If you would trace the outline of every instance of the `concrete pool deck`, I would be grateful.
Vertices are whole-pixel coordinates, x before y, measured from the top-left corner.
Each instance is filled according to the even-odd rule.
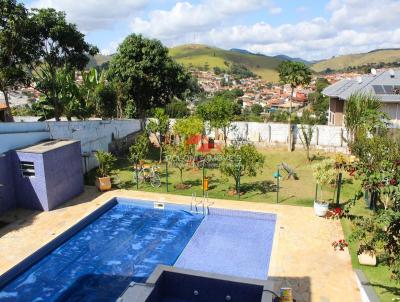
[[[257,211],[277,214],[277,223],[268,276],[270,280],[276,281],[276,291],[281,287],[289,287],[293,288],[295,298],[299,301],[361,301],[360,295],[348,252],[335,252],[331,245],[332,241],[343,238],[343,232],[339,221],[319,218],[314,215],[312,208],[240,201],[212,199],[214,203],[213,207],[237,210]],[[116,190],[101,194],[92,187],[85,187],[85,193],[56,209],[49,212],[41,212],[16,209],[1,216],[0,221],[11,222],[6,226],[0,229],[0,274],[4,273],[38,249],[91,213],[115,196],[156,201],[162,201],[181,204],[190,204],[191,197],[136,191]]]

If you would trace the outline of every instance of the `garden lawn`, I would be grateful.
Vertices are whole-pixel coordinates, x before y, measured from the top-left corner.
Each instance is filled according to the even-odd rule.
[[[285,149],[274,149],[258,150],[266,156],[265,164],[261,172],[254,177],[245,176],[241,178],[241,200],[257,202],[275,203],[277,199],[276,186],[276,179],[272,176],[277,170],[277,166],[283,162],[287,164],[296,171],[299,180],[291,179],[287,179],[287,172],[280,168],[280,173],[282,176],[279,187],[279,203],[291,205],[306,206],[312,206],[315,194],[315,182],[313,178],[311,166],[306,157],[305,152],[301,150],[289,152]],[[202,196],[202,170],[200,169],[189,167],[183,171],[183,180],[185,184],[190,186],[190,188],[184,189],[177,189],[173,186],[180,183],[179,174],[179,170],[170,166],[168,168],[168,193],[182,195],[190,195],[195,192],[198,196]],[[206,169],[205,173],[209,180],[209,188],[208,193],[210,198],[217,198],[237,200],[238,196],[231,196],[227,193],[234,187],[234,183],[233,179],[221,174],[217,168],[213,169]],[[115,171],[117,187],[127,189],[136,189],[136,183],[134,177],[134,171],[131,164],[127,159],[121,158],[116,163]],[[146,162],[160,167],[161,183],[161,187],[157,188],[153,188],[150,184],[139,184],[139,190],[146,191],[166,193],[166,168],[165,163],[159,164],[157,160],[158,157],[154,149],[150,157]],[[346,200],[354,195],[354,186],[346,182],[342,189],[342,199]],[[314,151],[316,158],[314,162],[332,155],[321,152]],[[332,188],[325,188],[324,198],[334,198],[334,193]],[[94,170],[89,174],[89,184],[94,184]]]

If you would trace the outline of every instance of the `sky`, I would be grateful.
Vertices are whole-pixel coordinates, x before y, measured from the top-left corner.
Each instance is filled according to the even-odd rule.
[[[267,55],[284,54],[309,60],[317,60],[345,54],[366,52],[374,49],[400,47],[400,0],[191,0],[183,1],[161,0],[25,0],[26,6],[39,8],[50,7],[66,12],[68,21],[76,23],[79,30],[85,33],[87,41],[99,47],[102,54],[113,54],[125,37],[132,33],[140,33],[147,37],[159,39],[168,47],[184,44],[199,43],[226,49],[239,48]]]

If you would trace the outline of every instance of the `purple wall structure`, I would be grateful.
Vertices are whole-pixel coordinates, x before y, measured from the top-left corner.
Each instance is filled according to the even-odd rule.
[[[12,208],[16,207],[37,210],[42,210],[49,211],[83,192],[84,188],[81,154],[81,146],[79,141],[71,141],[58,148],[51,149],[44,152],[29,152],[24,150],[10,151],[0,156],[0,214]],[[23,176],[20,164],[21,160],[34,163],[35,176]]]
[[[12,161],[12,152],[7,152],[0,155],[0,213],[2,213],[14,207],[15,207],[15,203],[14,180],[14,175]]]

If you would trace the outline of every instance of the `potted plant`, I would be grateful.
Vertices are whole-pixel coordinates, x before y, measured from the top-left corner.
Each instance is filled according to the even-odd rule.
[[[111,189],[111,179],[110,174],[114,163],[116,159],[111,153],[104,151],[98,150],[95,155],[99,165],[97,169],[96,187],[101,191],[106,191]]]
[[[324,217],[327,213],[329,209],[329,202],[323,199],[323,187],[328,185],[332,183],[335,179],[336,173],[334,169],[334,161],[331,159],[327,159],[313,165],[313,175],[317,183],[314,204],[314,211],[316,215],[320,217]],[[318,195],[318,190],[319,192],[319,198]]]

